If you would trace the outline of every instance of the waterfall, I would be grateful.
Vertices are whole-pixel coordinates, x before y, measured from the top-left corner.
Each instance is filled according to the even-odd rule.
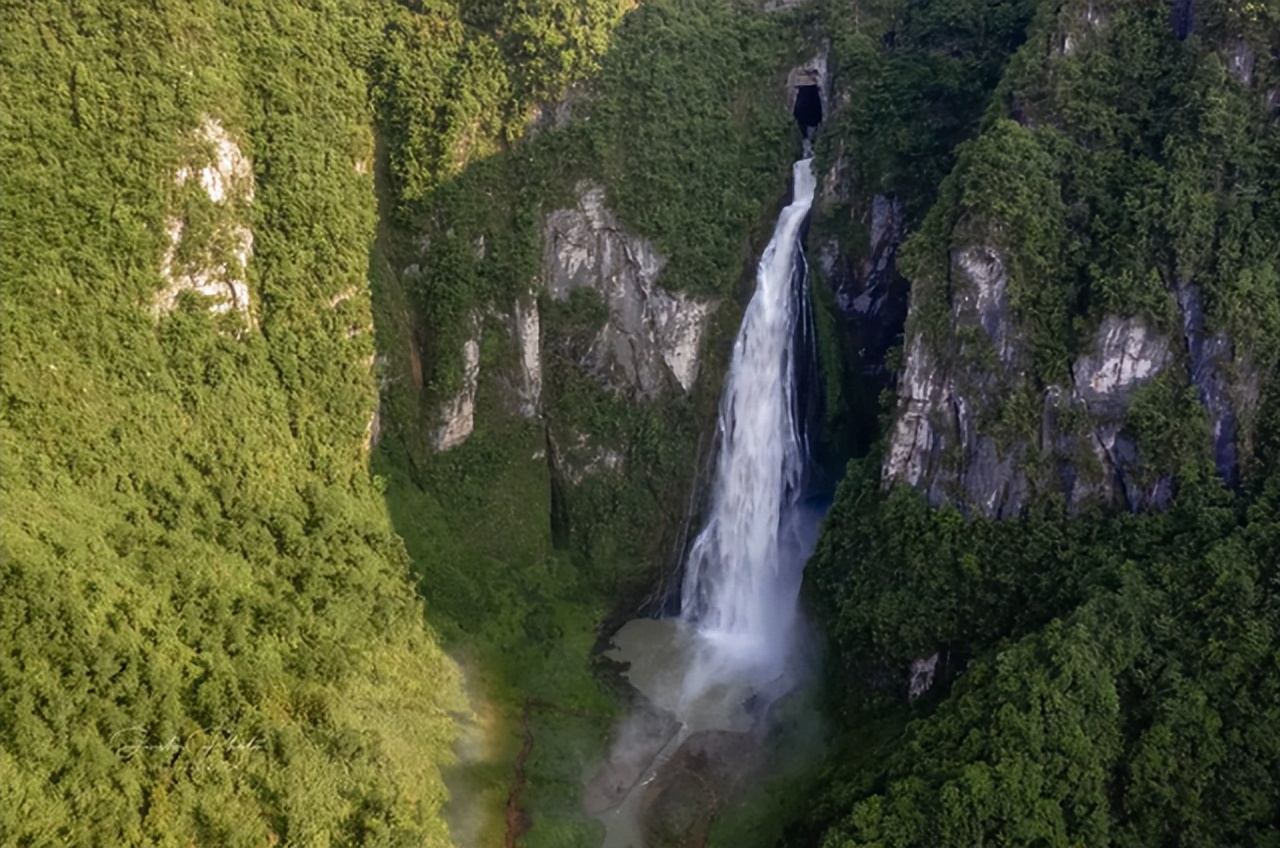
[[[635,619],[615,633],[610,657],[626,664],[626,676],[657,712],[676,717],[679,728],[666,737],[639,719],[613,743],[609,764],[649,763],[618,805],[600,816],[606,827],[605,848],[631,848],[645,844],[641,824],[649,785],[688,739],[705,731],[725,731],[743,735],[760,725],[763,708],[800,681],[794,672],[799,618],[796,605],[802,569],[816,538],[817,515],[802,504],[809,457],[797,378],[812,327],[809,318],[807,270],[800,235],[815,192],[811,147],[806,141],[805,156],[793,165],[793,201],[782,211],[757,270],[757,285],[736,339],[719,413],[719,448],[706,524],[692,545],[686,565],[680,619]],[[605,768],[591,783],[615,792],[617,773]]]
[[[794,199],[782,212],[756,272],[757,285],[737,337],[719,413],[720,444],[707,523],[690,549],[683,587],[681,620],[697,634],[698,652],[685,679],[686,698],[717,684],[739,681],[756,688],[784,676],[796,618],[796,605],[802,569],[810,549],[800,504],[807,453],[797,402],[796,369],[796,336],[805,330],[807,271],[801,243],[801,229],[812,202],[815,186],[811,155],[793,164]]]

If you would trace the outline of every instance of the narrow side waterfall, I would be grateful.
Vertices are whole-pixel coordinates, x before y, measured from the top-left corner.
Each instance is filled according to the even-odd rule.
[[[793,634],[801,572],[810,547],[800,506],[807,453],[797,405],[796,364],[797,323],[807,317],[807,270],[801,242],[802,225],[810,210],[816,183],[810,156],[793,165],[794,199],[782,212],[757,269],[757,286],[737,336],[719,414],[720,442],[708,520],[691,549],[684,576],[681,618],[697,634],[697,652],[686,676],[685,697],[694,697],[718,684],[745,684],[756,690],[784,677]]]

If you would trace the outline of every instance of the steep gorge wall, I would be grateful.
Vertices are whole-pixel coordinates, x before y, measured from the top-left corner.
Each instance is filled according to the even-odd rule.
[[[371,462],[411,555],[431,622],[466,656],[473,704],[492,720],[466,732],[481,739],[460,768],[459,804],[450,812],[463,844],[485,845],[522,837],[588,844],[598,826],[576,803],[580,777],[617,706],[592,674],[592,651],[611,620],[635,615],[679,554],[703,457],[714,443],[715,412],[729,349],[758,254],[800,142],[787,107],[787,69],[796,63],[793,16],[753,14],[733,2],[646,3],[623,18],[597,73],[532,108],[533,123],[413,196],[395,169],[411,159],[402,141],[414,133],[394,123],[383,127],[384,222],[372,264],[381,392],[379,441]]]
[[[1,240],[3,487],[0,623],[0,843],[19,845],[450,843],[442,815],[454,712],[466,714],[460,674],[425,621],[386,502],[368,470],[367,428],[377,403],[367,268],[377,219],[366,47],[395,10],[388,5],[119,2],[10,6],[4,15]]]
[[[951,503],[991,516],[1018,516],[1036,499],[1061,494],[1073,511],[1101,505],[1143,510],[1167,506],[1177,474],[1207,466],[1233,486],[1249,463],[1260,381],[1276,367],[1276,207],[1265,199],[1274,183],[1276,68],[1259,63],[1268,31],[1260,10],[1218,8],[1200,15],[1193,40],[1179,42],[1159,5],[1082,2],[1040,7],[1025,19],[1026,41],[992,85],[992,106],[975,124],[925,215],[921,194],[871,133],[876,98],[895,91],[894,63],[936,48],[929,21],[902,15],[864,21],[868,30],[835,39],[839,135],[827,143],[819,258],[853,340],[864,379],[887,386],[884,352],[898,342],[897,402],[886,441],[883,477],[923,489],[934,504]],[[1173,116],[1145,117],[1175,98],[1185,102]],[[951,129],[943,116],[932,134],[941,142]],[[894,124],[880,116],[880,134],[893,135]]]
[[[548,811],[535,826],[587,842],[592,825],[573,803],[583,761],[614,708],[586,661],[614,596],[658,571],[685,514],[699,444],[718,389],[716,360],[754,232],[779,194],[794,139],[784,104],[790,23],[740,13],[735,3],[654,2],[633,13],[613,40],[629,2],[406,4],[119,3],[90,7],[54,3],[14,10],[4,20],[3,360],[4,474],[0,766],[5,773],[0,825],[5,843],[403,844],[502,843],[505,797]],[[455,798],[476,798],[483,811],[444,807],[456,723],[473,721],[483,761],[451,770]],[[523,731],[537,738],[524,801],[512,786]],[[554,248],[555,234],[589,242],[581,251]],[[457,666],[465,664],[473,717]]]
[[[650,583],[670,561],[689,508],[700,452],[708,446],[727,346],[771,205],[785,190],[786,165],[800,145],[786,103],[791,47],[776,36],[797,27],[791,17],[751,15],[730,4],[655,3],[627,17],[598,77],[575,86],[559,105],[543,105],[536,131],[458,174],[423,201],[402,201],[395,228],[383,242],[387,319],[382,321],[384,437],[393,432],[423,489],[434,488],[432,468],[470,467],[479,480],[496,452],[527,469],[522,480],[544,480],[542,491],[524,494],[590,581],[602,562],[610,562],[608,583]],[[545,544],[531,535],[501,556],[519,559]],[[646,49],[660,58],[640,62]]]
[[[977,844],[1247,844],[1272,838],[1276,816],[1276,759],[1257,747],[1277,722],[1276,613],[1280,351],[1280,117],[1274,4],[1056,1],[1018,3],[865,3],[830,18],[836,111],[821,143],[828,204],[815,221],[852,354],[875,297],[846,299],[891,256],[910,312],[871,330],[902,338],[881,365],[850,355],[856,369],[895,390],[884,397],[880,449],[849,465],[806,573],[806,591],[830,641],[827,679],[838,714],[859,731],[833,755],[832,784],[794,827],[796,844],[963,846]],[[877,207],[902,211],[902,241],[872,237]]]

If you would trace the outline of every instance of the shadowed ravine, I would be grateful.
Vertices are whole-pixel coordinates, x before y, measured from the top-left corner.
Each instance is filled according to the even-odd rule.
[[[807,308],[807,270],[800,237],[816,188],[809,157],[793,165],[794,199],[782,211],[758,267],[756,288],[736,339],[719,415],[720,445],[708,518],[688,555],[679,618],[633,620],[615,634],[612,658],[629,664],[627,678],[650,704],[619,727],[608,763],[587,782],[588,808],[607,824],[606,848],[643,848],[652,818],[673,818],[662,810],[664,790],[674,791],[682,776],[694,781],[711,808],[759,767],[763,751],[760,740],[769,706],[803,680],[801,624],[796,607],[803,565],[812,549],[817,517],[801,506],[809,452],[802,436],[797,389],[797,324]],[[700,810],[690,821],[694,830],[704,829],[713,810]]]

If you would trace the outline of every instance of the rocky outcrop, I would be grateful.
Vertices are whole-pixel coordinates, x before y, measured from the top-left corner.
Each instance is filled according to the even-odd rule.
[[[932,504],[951,503],[995,518],[1019,515],[1034,492],[1061,491],[1073,510],[1098,502],[1139,510],[1164,507],[1171,493],[1170,478],[1136,473],[1143,464],[1138,445],[1126,429],[1126,414],[1136,391],[1163,371],[1173,359],[1169,339],[1141,319],[1109,317],[1102,321],[1086,351],[1071,365],[1071,385],[1036,388],[1029,379],[1030,361],[1026,340],[1010,304],[1008,275],[1000,250],[976,245],[953,253],[951,264],[951,304],[944,333],[934,339],[918,328],[911,333],[898,388],[898,404],[883,471],[886,481],[901,481],[925,491]],[[1025,410],[1014,405],[1018,398],[1040,397]]]
[[[797,8],[805,4],[808,0],[762,0],[760,7],[763,12],[770,13],[789,10]]]
[[[657,281],[666,261],[648,241],[625,231],[605,205],[603,188],[583,182],[576,207],[550,212],[544,223],[544,252],[541,282],[552,301],[567,301],[574,290],[587,289],[597,294],[607,309],[607,319],[575,362],[607,388],[636,400],[651,400],[672,389],[691,391],[699,373],[699,347],[714,303],[663,289]],[[441,452],[465,442],[475,427],[475,401],[481,374],[480,329],[509,335],[513,357],[502,356],[484,369],[497,383],[511,413],[530,420],[543,416],[543,320],[536,287],[505,305],[495,305],[471,318],[473,330],[461,349],[462,381],[457,393],[442,404],[430,442]],[[621,454],[568,432],[559,434],[564,445],[550,456],[571,483],[591,474],[621,469]],[[488,248],[481,237],[471,247],[480,262]],[[417,265],[404,269],[406,274],[417,272]]]
[[[527,298],[517,299],[513,310],[512,333],[519,355],[519,367],[514,386],[514,391],[520,414],[527,418],[536,418],[541,412],[542,373],[541,350],[541,321],[536,299],[531,295]]]
[[[607,472],[612,473],[621,473],[624,469],[624,458],[620,452],[609,447],[597,444],[586,434],[572,431],[567,433],[563,444],[552,435],[549,439],[552,464],[559,474],[570,483],[577,485],[590,476]]]
[[[817,248],[818,264],[835,296],[837,305],[859,347],[860,363],[864,376],[884,382],[884,363],[887,352],[899,339],[906,319],[908,299],[908,284],[898,272],[896,263],[898,251],[905,234],[905,224],[901,205],[895,198],[878,194],[873,197],[864,222],[868,232],[866,250],[852,250],[835,237],[826,238]],[[843,183],[842,163],[838,160],[824,181],[823,203],[829,205],[842,202],[839,186]]]
[[[1169,479],[1161,476],[1151,489],[1144,489],[1134,471],[1140,460],[1138,447],[1131,436],[1124,433],[1125,415],[1136,389],[1156,377],[1170,361],[1170,344],[1167,338],[1153,330],[1141,319],[1108,317],[1096,331],[1091,349],[1075,361],[1072,368],[1073,390],[1070,402],[1081,407],[1089,423],[1088,438],[1098,464],[1104,471],[1103,479],[1092,486],[1082,485],[1080,472],[1074,469],[1070,472],[1073,485],[1066,487],[1069,502],[1076,507],[1097,493],[1113,502],[1121,502],[1133,511],[1166,506],[1171,493]]]
[[[900,480],[914,487],[930,487],[929,478],[938,476],[933,463],[941,454],[945,438],[937,426],[939,416],[944,415],[954,395],[953,385],[919,335],[911,340],[899,385],[897,413],[883,474],[888,480]]]
[[[464,343],[462,350],[463,373],[461,386],[453,398],[444,404],[440,413],[440,423],[431,436],[433,447],[438,451],[448,450],[461,444],[470,436],[474,428],[475,400],[480,372],[480,340],[478,328],[475,336]]]
[[[940,653],[936,652],[930,656],[913,661],[910,667],[908,685],[908,699],[913,701],[927,692],[934,684]]]
[[[624,230],[606,206],[604,188],[583,182],[578,187],[579,200],[575,208],[558,210],[548,215],[544,225],[543,283],[552,299],[566,300],[574,289],[586,288],[597,292],[608,309],[608,320],[592,343],[584,365],[604,386],[635,398],[656,398],[673,383],[686,392],[692,388],[699,370],[699,346],[714,303],[664,289],[656,283],[666,261],[648,241]]]
[[[955,336],[946,341],[945,357],[919,329],[911,335],[900,384],[898,410],[884,467],[886,480],[901,480],[926,491],[932,503],[955,502],[997,517],[1016,515],[1025,507],[1029,489],[1025,471],[1026,446],[1016,440],[998,440],[987,424],[1001,418],[1003,401],[1021,389],[1027,356],[1020,335],[1010,317],[1007,274],[999,252],[982,246],[957,252],[952,259],[953,294],[950,320]]]
[[[589,100],[589,90],[580,82],[568,86],[561,97],[555,101],[536,104],[530,114],[526,131],[526,137],[531,138],[543,133],[561,129],[573,122],[575,116]]]
[[[1241,39],[1227,44],[1223,51],[1223,57],[1229,74],[1240,83],[1247,86],[1251,86],[1254,80],[1255,54],[1249,43]]]
[[[975,326],[981,328],[994,350],[1000,364],[1005,370],[1026,365],[1021,336],[1015,329],[1009,305],[1008,275],[1000,255],[996,250],[982,247],[971,247],[956,253],[954,266],[971,285],[957,285],[954,295],[954,312],[959,326]]]
[[[207,198],[218,210],[211,231],[199,234],[200,249],[197,256],[183,256],[192,251],[186,244],[190,238],[187,221],[177,215],[166,218],[165,227],[168,244],[161,260],[160,274],[166,285],[156,296],[152,309],[157,317],[174,311],[183,292],[193,292],[209,299],[209,311],[216,313],[239,312],[251,321],[250,294],[247,282],[247,267],[253,254],[254,234],[240,218],[240,211],[254,200],[253,164],[242,153],[238,145],[217,119],[207,116],[196,132],[191,157],[174,175],[174,184],[181,189],[194,179]]]
[[[1071,56],[1087,41],[1093,38],[1107,23],[1107,16],[1098,0],[1075,0],[1070,3],[1065,3],[1059,11],[1059,31],[1055,40],[1054,53],[1060,56]]]

